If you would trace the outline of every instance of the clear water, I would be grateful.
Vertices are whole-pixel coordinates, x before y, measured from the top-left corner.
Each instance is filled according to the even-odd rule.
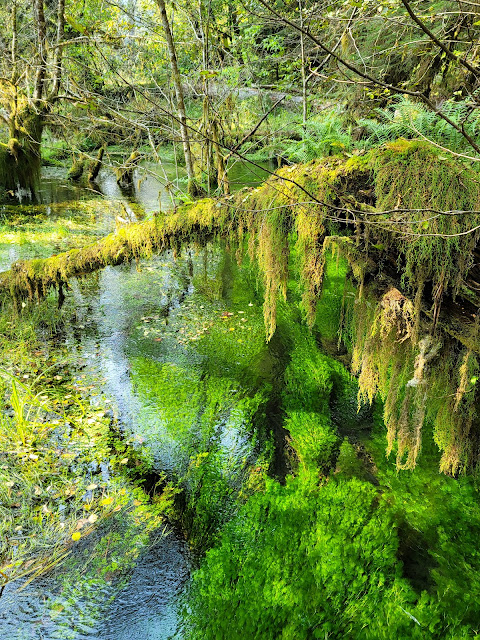
[[[72,369],[77,371],[79,384],[95,385],[89,400],[94,404],[111,407],[127,435],[151,451],[156,469],[178,476],[184,474],[199,445],[208,437],[215,446],[219,469],[233,483],[241,474],[244,461],[253,451],[247,424],[239,403],[243,392],[239,371],[247,369],[259,355],[251,352],[252,336],[258,337],[261,313],[260,306],[250,302],[246,291],[233,318],[225,317],[226,300],[204,297],[193,285],[199,273],[213,279],[222,261],[222,251],[210,251],[207,268],[203,256],[187,255],[176,261],[169,254],[146,261],[138,271],[134,264],[107,269],[87,280],[72,283],[72,291],[64,311],[71,319],[62,338],[72,356]],[[188,581],[190,563],[187,544],[177,532],[170,531],[142,555],[119,593],[117,584],[99,583],[86,591],[80,580],[77,590],[70,585],[66,593],[61,573],[41,583],[35,582],[19,594],[11,585],[0,599],[0,638],[15,640],[31,639],[153,640],[180,639],[178,600]],[[98,194],[72,186],[58,170],[48,169],[45,173],[41,193],[47,215],[56,215],[52,204],[69,204],[74,214],[79,201],[99,202],[95,225],[104,233],[114,228],[115,221],[111,207],[105,207]],[[127,196],[120,191],[112,174],[102,172],[98,186],[107,199],[128,212],[151,211],[170,202],[170,196],[151,172],[139,177],[132,192]],[[199,350],[196,332],[207,331],[211,324],[221,325],[230,322],[236,332],[235,363],[220,354],[214,366],[206,361],[205,351]],[[203,395],[189,397],[189,386],[202,389],[202,379],[213,371],[215,376],[212,387],[218,387],[221,409],[207,435],[201,418]],[[0,268],[8,268],[12,261],[41,254],[41,247],[31,242],[20,245],[0,245]],[[239,186],[260,179],[237,166],[234,177]],[[171,181],[177,180],[177,169],[165,166]],[[167,395],[178,397],[178,405],[166,402]]]

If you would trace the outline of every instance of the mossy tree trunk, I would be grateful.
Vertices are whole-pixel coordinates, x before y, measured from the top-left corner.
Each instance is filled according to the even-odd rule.
[[[34,74],[32,86],[27,83],[22,85],[25,73],[21,73],[21,60],[18,49],[17,1],[12,2],[11,18],[12,22],[12,39],[10,45],[9,65],[11,69],[11,76],[2,79],[1,99],[6,112],[2,117],[8,129],[9,137],[8,143],[0,143],[0,187],[11,194],[24,189],[34,195],[39,181],[41,164],[41,142],[48,115],[53,105],[59,97],[62,69],[62,43],[65,25],[65,0],[57,0],[56,17],[56,34],[52,42],[47,42],[47,23],[45,15],[45,0],[34,0],[33,7],[35,30],[34,39],[36,52],[33,60]],[[49,49],[53,50],[53,67],[49,68]]]
[[[0,185],[11,194],[15,193],[18,189],[24,189],[34,195],[39,181],[41,164],[41,140],[44,127],[44,116],[42,112],[37,113],[32,107],[27,106],[10,114],[9,129],[9,142],[0,146]]]

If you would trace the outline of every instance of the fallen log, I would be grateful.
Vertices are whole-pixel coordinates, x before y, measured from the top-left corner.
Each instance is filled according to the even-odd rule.
[[[108,266],[114,266],[137,259],[150,257],[154,252],[177,248],[184,242],[206,242],[214,235],[222,218],[218,215],[220,211],[227,212],[229,207],[217,206],[215,201],[206,199],[181,207],[176,212],[141,223],[128,225],[117,229],[117,231],[97,241],[78,249],[73,249],[45,259],[22,260],[13,264],[10,270],[0,274],[0,294],[11,296],[17,303],[27,299],[42,299],[52,289],[59,289],[72,278],[81,277]]]
[[[322,283],[324,259],[324,240],[331,235],[356,272],[370,273],[370,279],[380,280],[387,273],[396,287],[407,297],[415,297],[415,288],[405,275],[408,269],[418,278],[417,266],[408,263],[410,246],[423,251],[421,243],[430,241],[432,226],[426,226],[424,241],[421,235],[401,237],[397,230],[424,229],[417,208],[379,218],[378,203],[396,199],[396,194],[385,174],[379,184],[377,168],[380,151],[370,156],[346,158],[329,158],[303,165],[285,167],[259,187],[216,200],[206,199],[179,206],[176,211],[159,216],[148,222],[124,226],[112,234],[87,246],[41,260],[18,261],[8,272],[0,273],[0,294],[11,296],[17,303],[27,299],[41,299],[53,288],[59,290],[70,278],[81,277],[99,269],[139,259],[170,248],[177,250],[184,244],[192,242],[202,244],[216,236],[233,239],[242,248],[247,234],[249,254],[258,264],[264,279],[266,293],[265,316],[268,337],[275,331],[276,299],[286,292],[290,251],[294,246],[307,316],[312,323]],[[474,245],[471,250],[472,260],[464,260],[468,246],[450,244],[449,262],[458,261],[457,272],[466,264],[470,265],[473,288],[468,287],[468,271],[464,275],[463,288],[456,293],[452,284],[432,313],[441,312],[442,328],[474,352],[479,352],[476,328],[480,294],[476,291],[478,252]],[[400,189],[401,171],[413,173],[404,160],[413,157],[443,167],[445,160],[418,143],[404,141],[396,146],[386,147],[385,156],[390,163],[398,156],[397,181]],[[441,256],[443,242],[440,235],[434,238],[440,272],[443,267]],[[431,300],[425,299],[421,308],[425,317],[432,317]],[[480,198],[477,182],[472,180],[472,198]],[[433,206],[429,199],[438,196],[431,189],[423,206]],[[449,216],[458,230],[464,218]],[[430,269],[431,290],[435,287],[436,273]],[[474,223],[473,212],[463,225]],[[467,177],[462,166],[461,180],[464,185]],[[478,203],[472,199],[471,210]]]
[[[94,182],[98,176],[99,173],[102,166],[104,153],[105,153],[105,146],[102,146],[99,150],[96,158],[91,163],[88,170],[88,174],[87,178],[89,182]]]

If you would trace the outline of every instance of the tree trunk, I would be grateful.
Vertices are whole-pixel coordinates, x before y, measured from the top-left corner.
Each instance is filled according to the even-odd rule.
[[[38,49],[37,54],[38,59],[35,80],[33,99],[37,106],[43,97],[46,78],[47,57],[46,34],[46,24],[44,12],[44,0],[35,0],[34,11],[37,29],[37,45]]]
[[[198,195],[198,190],[195,179],[193,160],[190,144],[190,139],[188,131],[183,88],[177,62],[176,50],[167,14],[164,0],[155,0],[160,10],[162,24],[165,34],[170,60],[172,72],[172,78],[175,90],[177,105],[178,119],[179,119],[188,180],[188,191],[190,195]]]
[[[298,0],[298,5],[300,16],[300,26],[302,30],[300,34],[301,60],[302,95],[302,113],[303,135],[305,138],[308,111],[307,94],[307,84],[308,82],[306,72],[306,67],[305,46],[303,30],[304,26],[303,13],[302,1]]]
[[[61,82],[62,58],[62,41],[64,37],[65,19],[65,0],[57,0],[56,35],[53,59],[53,70],[51,76],[47,73],[48,67],[47,23],[45,15],[45,0],[34,0],[32,4],[36,33],[35,37],[36,47],[35,71],[31,96],[21,93],[18,86],[20,61],[18,51],[17,1],[12,3],[12,29],[11,52],[12,73],[11,77],[12,95],[7,107],[9,112],[8,116],[9,142],[5,145],[0,145],[0,185],[11,194],[17,193],[19,189],[29,191],[34,198],[40,176],[41,162],[41,145],[42,135],[45,124],[45,117],[59,92]],[[47,83],[52,87],[47,97]]]
[[[14,110],[9,119],[9,140],[7,144],[0,146],[0,184],[10,195],[14,195],[19,189],[26,190],[34,198],[40,175],[41,161],[41,140],[43,129],[43,114],[38,114],[30,105],[19,111]]]
[[[62,76],[62,69],[63,47],[61,46],[64,35],[65,23],[65,0],[58,0],[57,11],[57,23],[56,46],[54,57],[53,70],[53,84],[50,96],[51,99],[57,96],[59,92]]]
[[[225,195],[230,194],[228,175],[226,169],[225,159],[221,151],[218,136],[218,129],[216,120],[214,120],[212,124],[212,139],[216,157],[217,171],[217,183],[219,187]]]

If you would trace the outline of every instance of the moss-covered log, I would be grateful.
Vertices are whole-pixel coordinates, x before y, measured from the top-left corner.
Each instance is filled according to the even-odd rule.
[[[73,158],[72,165],[67,174],[67,179],[74,182],[79,182],[82,178],[85,168],[85,158],[82,153],[80,156]]]
[[[264,316],[268,340],[275,332],[277,300],[286,296],[291,256],[296,257],[306,321],[312,326],[322,286],[326,248],[332,247],[347,257],[358,285],[358,299],[349,315],[353,370],[359,375],[360,401],[371,401],[379,394],[384,401],[390,448],[396,447],[398,467],[413,467],[420,450],[422,426],[426,420],[434,427],[434,437],[442,453],[441,470],[455,474],[480,462],[480,426],[475,408],[477,401],[476,383],[479,366],[478,314],[479,294],[467,284],[475,279],[475,260],[480,223],[480,187],[476,172],[450,158],[446,158],[424,143],[399,141],[369,155],[330,159],[284,168],[260,187],[217,200],[207,199],[188,204],[146,223],[127,226],[93,244],[43,260],[20,261],[8,272],[0,275],[0,290],[18,300],[43,296],[53,287],[60,289],[69,278],[81,276],[109,265],[115,265],[168,249],[178,250],[189,242],[201,244],[220,236],[256,261],[265,284]]]
[[[266,292],[265,315],[269,336],[275,330],[275,308],[277,297],[285,294],[290,247],[294,246],[303,288],[303,304],[308,321],[312,325],[322,284],[325,246],[334,244],[347,257],[361,286],[365,278],[399,285],[403,292],[437,320],[443,299],[448,300],[448,310],[455,320],[462,315],[462,307],[469,306],[468,318],[472,320],[471,306],[480,301],[474,285],[468,289],[470,273],[475,276],[475,257],[479,231],[467,232],[480,224],[480,187],[476,173],[453,159],[442,156],[430,146],[420,142],[402,140],[374,153],[348,158],[332,158],[284,168],[258,188],[214,201],[204,200],[179,207],[174,214],[166,214],[151,223],[132,226],[90,246],[46,260],[21,262],[14,265],[10,274],[2,274],[0,288],[11,290],[18,299],[27,296],[34,290],[40,294],[59,281],[165,248],[165,233],[170,244],[195,241],[204,233],[228,236],[242,246],[248,235],[248,251],[257,261],[264,276]]]
[[[347,158],[329,158],[307,164],[283,168],[260,187],[216,202],[217,215],[226,207],[235,209],[233,224],[239,240],[248,232],[252,243],[257,245],[260,267],[266,272],[266,279],[277,277],[277,286],[271,283],[274,289],[283,290],[284,284],[272,263],[268,265],[269,243],[276,259],[285,239],[296,245],[302,280],[307,289],[304,299],[306,314],[312,319],[321,285],[324,244],[325,237],[337,236],[340,249],[349,259],[359,275],[373,272],[375,276],[392,275],[402,279],[403,288],[411,298],[430,287],[430,296],[438,310],[444,295],[465,297],[465,286],[470,279],[474,288],[477,245],[480,235],[480,183],[476,172],[451,158],[441,156],[432,146],[416,141],[401,140],[373,153]],[[199,212],[199,204],[181,206],[176,215],[189,217],[189,211]],[[478,296],[472,287],[470,292],[474,303]],[[132,163],[136,163],[139,157],[133,153]],[[169,215],[162,218],[162,224],[171,219]]]
[[[94,182],[97,178],[102,166],[103,162],[103,158],[105,151],[105,144],[99,150],[95,159],[91,161],[88,167],[88,173],[87,178],[89,182]]]
[[[75,277],[80,277],[108,266],[118,265],[132,260],[150,256],[155,252],[171,248],[177,249],[184,242],[208,240],[219,228],[219,210],[228,211],[228,207],[217,209],[215,201],[205,200],[183,207],[176,213],[142,223],[129,225],[120,229],[100,240],[79,249],[74,249],[48,258],[19,261],[12,265],[11,270],[0,274],[0,291],[9,294],[17,301],[28,299],[39,299],[45,296],[50,289],[59,287]]]

